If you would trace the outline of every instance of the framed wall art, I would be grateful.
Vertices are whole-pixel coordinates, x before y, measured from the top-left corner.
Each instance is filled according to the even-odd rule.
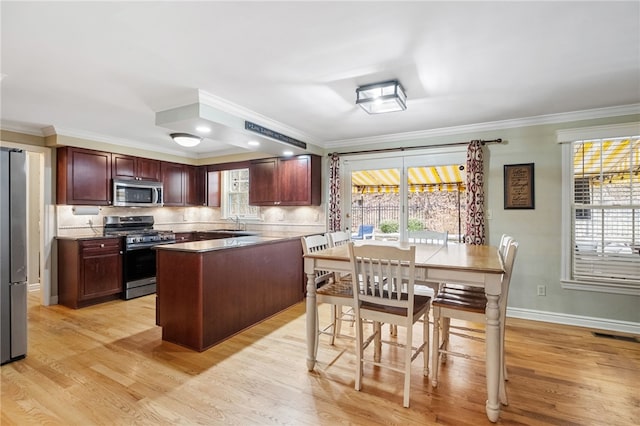
[[[521,164],[504,165],[504,209],[535,209],[534,190],[534,163]]]

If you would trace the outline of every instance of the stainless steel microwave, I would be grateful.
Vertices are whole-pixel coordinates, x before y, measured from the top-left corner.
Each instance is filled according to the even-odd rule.
[[[163,186],[162,182],[144,181],[139,181],[117,180],[113,179],[113,206],[132,207],[161,207],[163,204]]]

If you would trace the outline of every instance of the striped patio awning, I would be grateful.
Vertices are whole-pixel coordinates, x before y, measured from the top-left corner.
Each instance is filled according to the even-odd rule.
[[[410,192],[463,191],[466,177],[464,167],[460,165],[448,165],[444,166],[434,166],[412,167],[408,169],[408,187]],[[398,169],[379,169],[373,170],[356,171],[352,173],[352,188],[354,193],[389,193],[398,192],[400,181],[400,174]]]
[[[601,170],[603,174],[602,179],[609,179],[613,178],[628,181],[632,174],[634,181],[638,181],[638,176],[639,170],[633,168],[632,163],[637,164],[640,157],[640,139],[620,139],[616,140],[590,141],[579,142],[574,144],[574,177],[599,178]],[[595,178],[592,182],[598,182]]]

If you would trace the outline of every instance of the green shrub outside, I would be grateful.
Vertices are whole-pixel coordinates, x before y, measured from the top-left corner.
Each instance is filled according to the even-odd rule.
[[[380,229],[382,233],[394,233],[398,232],[399,228],[399,226],[398,222],[392,221],[384,221],[380,223]]]
[[[423,224],[420,220],[416,219],[409,219],[408,224],[408,230],[411,231],[419,231],[424,229],[424,225]]]
[[[395,221],[383,221],[380,225],[380,229],[382,233],[397,233],[399,229],[399,223]],[[408,231],[416,231],[424,229],[424,225],[420,220],[416,219],[409,219],[408,224]]]

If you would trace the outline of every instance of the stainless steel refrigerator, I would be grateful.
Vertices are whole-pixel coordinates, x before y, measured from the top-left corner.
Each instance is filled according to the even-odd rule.
[[[0,148],[0,330],[0,352],[1,356],[0,365],[26,357],[27,345],[27,274],[26,219],[26,153],[20,150],[4,148]]]

